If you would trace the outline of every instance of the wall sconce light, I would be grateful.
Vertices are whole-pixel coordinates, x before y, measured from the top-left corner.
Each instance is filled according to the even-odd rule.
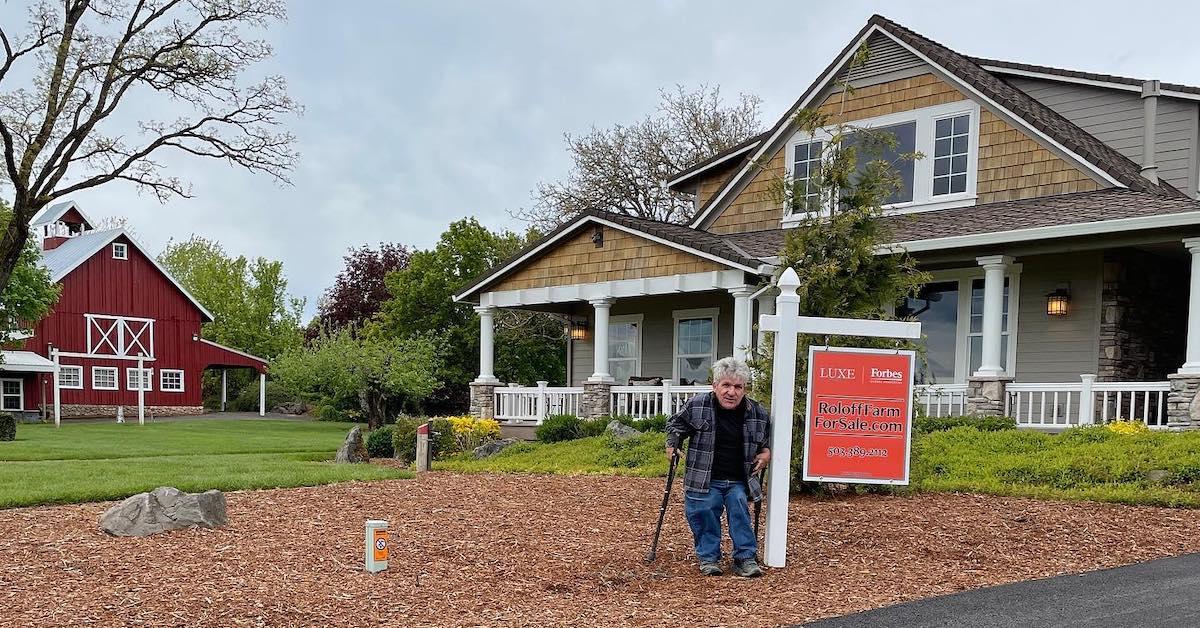
[[[1046,295],[1047,301],[1046,312],[1048,316],[1066,316],[1069,312],[1070,293],[1068,288],[1061,287]]]
[[[199,335],[194,333],[193,332],[192,339],[194,342],[199,340]]]
[[[581,318],[571,318],[569,324],[569,333],[572,341],[582,341],[587,339],[587,319]]]

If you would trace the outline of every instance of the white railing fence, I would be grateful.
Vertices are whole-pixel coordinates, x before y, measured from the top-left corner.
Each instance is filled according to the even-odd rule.
[[[687,386],[681,385],[673,385],[667,380],[660,386],[614,386],[611,390],[611,399],[610,414],[615,416],[620,415],[628,415],[638,418],[645,418],[659,414],[671,415],[677,411],[690,399],[697,394],[712,390],[710,386],[704,385]]]
[[[949,416],[961,416],[966,414],[967,384],[924,384],[914,386],[914,400],[917,407],[923,409],[924,415],[936,417]]]
[[[515,384],[495,389],[494,417],[501,422],[530,422],[540,423],[547,416],[559,414],[580,414],[584,389],[580,387],[549,387],[547,382],[539,380],[537,387],[523,387]]]
[[[1015,418],[1019,427],[1052,429],[1122,420],[1142,421],[1150,428],[1167,428],[1167,397],[1170,390],[1170,382],[1096,382],[1094,375],[1084,374],[1080,383],[1013,383],[1008,385],[1005,414]]]

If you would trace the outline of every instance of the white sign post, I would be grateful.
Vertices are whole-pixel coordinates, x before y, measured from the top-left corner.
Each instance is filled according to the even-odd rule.
[[[772,435],[764,551],[764,563],[770,567],[785,567],[786,557],[788,501],[790,484],[791,450],[795,395],[797,340],[800,334],[882,337],[912,339],[920,339],[920,323],[914,322],[809,317],[799,316],[799,278],[794,269],[787,268],[778,279],[780,294],[776,299],[776,314],[759,316],[760,330],[775,332],[771,410],[772,418]]]

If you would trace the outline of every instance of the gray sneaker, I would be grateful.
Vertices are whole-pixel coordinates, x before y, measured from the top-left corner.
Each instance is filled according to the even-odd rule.
[[[723,574],[720,566],[717,562],[709,561],[701,561],[699,568],[702,575],[709,576],[719,576]]]
[[[755,558],[751,557],[743,560],[733,560],[733,570],[736,575],[743,577],[758,577],[764,575]]]

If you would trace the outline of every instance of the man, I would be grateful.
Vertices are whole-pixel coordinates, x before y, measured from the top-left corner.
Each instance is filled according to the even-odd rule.
[[[712,368],[713,392],[700,394],[688,401],[681,410],[670,418],[667,427],[667,456],[672,457],[685,439],[690,439],[684,472],[685,513],[692,532],[701,573],[705,575],[721,575],[721,513],[726,511],[730,537],[733,543],[733,572],[742,577],[756,577],[763,574],[756,561],[757,545],[749,510],[749,502],[762,500],[762,487],[755,476],[770,460],[770,426],[768,413],[760,404],[745,396],[745,388],[750,378],[750,370],[743,361],[728,356],[716,362]]]

